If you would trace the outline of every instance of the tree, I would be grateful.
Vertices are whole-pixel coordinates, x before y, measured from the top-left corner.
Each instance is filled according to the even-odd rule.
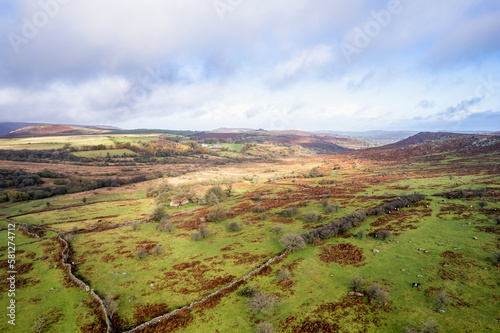
[[[389,295],[387,291],[382,288],[379,284],[375,283],[374,283],[369,286],[368,291],[368,295],[371,302],[375,302],[381,304],[387,302],[389,299]]]
[[[85,196],[82,200],[83,203],[85,204],[87,202],[87,198]]]
[[[439,306],[439,309],[442,309],[443,306],[448,304],[450,300],[445,291],[443,290],[442,289],[435,297],[435,299]]]
[[[279,280],[281,281],[285,281],[290,279],[291,277],[291,273],[288,268],[285,267],[280,270],[279,270],[277,275]]]
[[[361,289],[364,285],[365,284],[363,278],[360,277],[356,275],[357,276],[353,276],[350,281],[350,286],[354,291],[357,290]]]
[[[381,230],[377,233],[378,237],[382,240],[385,240],[391,237],[391,232],[388,230],[387,230],[383,229],[385,230]]]
[[[252,297],[247,303],[248,307],[255,313],[260,312],[265,312],[276,304],[276,300],[275,296],[271,295],[267,295],[266,293],[262,292],[256,292]]]
[[[307,222],[316,222],[320,220],[321,218],[321,216],[315,211],[310,211],[304,215],[304,220]]]
[[[219,205],[216,205],[212,207],[207,216],[207,220],[211,222],[219,222],[224,220],[225,218],[226,220],[227,213],[226,209],[223,207]]]
[[[228,224],[227,229],[229,231],[235,232],[240,230],[242,228],[239,225],[236,221],[233,221]]]
[[[208,196],[206,196],[206,201],[208,205],[213,206],[219,204],[220,201],[219,200],[218,196],[214,193],[212,192],[211,194],[210,192]]]
[[[140,247],[136,249],[135,253],[135,257],[138,259],[142,259],[146,257],[147,257],[148,253],[145,247]]]
[[[486,207],[488,204],[487,202],[483,200],[483,201],[478,202],[479,207],[482,208]]]
[[[286,249],[291,252],[296,252],[301,250],[305,248],[306,244],[304,240],[300,235],[288,233],[283,236],[282,237],[279,242]]]
[[[220,202],[221,202],[225,195],[223,190],[218,186],[213,186],[209,188],[205,194],[205,201],[210,205],[216,205]]]
[[[114,297],[110,295],[109,295],[103,300],[104,306],[106,309],[110,318],[112,318],[115,313],[116,313],[118,309],[118,305],[114,299]]]
[[[165,210],[165,206],[162,204],[158,204],[154,206],[153,207],[149,216],[149,220],[153,222],[160,222],[164,217],[168,216]]]
[[[274,332],[274,328],[272,324],[267,322],[261,322],[257,324],[255,331],[255,333],[272,333]]]

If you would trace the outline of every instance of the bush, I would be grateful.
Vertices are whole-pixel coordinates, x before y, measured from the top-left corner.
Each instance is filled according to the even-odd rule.
[[[165,217],[160,221],[160,225],[158,226],[158,230],[163,231],[172,232],[175,228],[172,222],[166,217]]]
[[[439,306],[439,308],[440,310],[443,306],[448,304],[450,300],[445,291],[443,290],[442,289],[435,297],[435,299]]]
[[[211,233],[209,229],[203,224],[199,226],[198,231],[202,238],[205,238],[211,235]]]
[[[365,231],[362,229],[360,229],[357,234],[357,236],[360,240],[361,239],[365,238]]]
[[[308,206],[308,202],[307,201],[303,201],[303,203],[302,201],[300,205],[303,207],[307,207]]]
[[[373,302],[381,304],[389,301],[389,295],[387,291],[382,288],[379,284],[375,283],[374,283],[369,286],[367,293],[368,291],[368,296],[371,302]]]
[[[265,208],[258,205],[254,206],[250,209],[251,212],[256,213],[261,213],[265,212]]]
[[[33,333],[41,333],[46,331],[47,321],[47,319],[43,316],[38,318],[37,318],[34,325],[31,326],[31,329]]]
[[[283,228],[283,227],[279,225],[277,225],[273,226],[273,229],[272,229],[274,233],[278,234],[282,233],[284,229]]]
[[[437,333],[439,332],[439,328],[438,323],[434,320],[427,320],[427,321],[423,323],[421,331],[421,333]]]
[[[498,264],[499,262],[500,264],[500,250],[495,251],[492,255],[492,258],[494,262]]]
[[[219,222],[224,220],[225,218],[226,220],[227,213],[226,209],[223,207],[219,205],[218,205],[211,207],[210,211],[207,216],[207,220],[211,222]]]
[[[263,214],[260,216],[261,220],[265,220],[269,217],[268,216],[267,214]]]
[[[335,212],[340,208],[336,205],[329,205],[325,207],[325,212],[330,213]]]
[[[282,217],[291,217],[296,214],[297,214],[297,209],[294,207],[290,207],[290,208],[282,210],[280,214],[281,214]]]
[[[140,247],[136,249],[135,253],[135,257],[138,259],[142,259],[146,257],[147,257],[148,253],[145,247]]]
[[[296,252],[301,250],[305,248],[306,244],[304,240],[300,235],[288,233],[283,236],[279,241],[281,245],[289,251],[292,252]]]
[[[389,239],[391,236],[391,232],[388,230],[380,230],[377,234],[379,239],[384,240]]]
[[[278,279],[281,281],[285,281],[290,279],[291,277],[291,272],[286,268],[282,268],[282,269],[278,271]]]
[[[236,293],[240,296],[247,297],[253,297],[257,290],[255,287],[251,286],[246,286],[241,290]]]
[[[478,203],[479,207],[482,208],[486,207],[488,204],[486,201],[481,201],[479,202]]]
[[[257,194],[255,194],[253,198],[252,199],[252,200],[257,201],[263,200],[262,199],[261,195]]]
[[[228,231],[235,232],[241,230],[241,228],[239,224],[235,221],[233,221],[228,224],[227,229]]]
[[[500,225],[500,216],[498,215],[496,215],[493,219],[493,221],[497,226]]]
[[[158,255],[162,253],[163,252],[163,248],[162,245],[158,244],[157,244],[153,247],[152,251],[154,255]]]
[[[307,222],[316,222],[320,220],[321,218],[321,217],[316,211],[312,211],[307,213],[304,215],[304,220]]]
[[[325,200],[322,201],[322,206],[326,208],[328,205],[329,207],[329,201],[325,199]]]
[[[206,201],[208,205],[213,206],[219,204],[220,200],[219,199],[214,193],[210,193],[206,198]]]
[[[103,301],[105,307],[108,313],[110,318],[114,317],[113,316],[117,311],[118,310],[118,306],[116,302],[112,296],[108,295]]]
[[[255,333],[272,333],[274,332],[274,328],[272,324],[267,322],[261,322],[257,324],[255,331]]]
[[[276,304],[276,300],[275,296],[271,295],[267,295],[266,293],[262,292],[256,292],[252,297],[247,303],[248,307],[254,312],[265,312]]]
[[[130,227],[133,228],[131,229],[135,231],[140,229],[140,225],[138,224],[134,224]]]
[[[350,286],[354,291],[357,290],[361,289],[364,285],[364,279],[358,276],[355,276],[351,278],[350,282]]]
[[[164,217],[168,216],[165,210],[165,206],[162,204],[158,204],[153,207],[149,216],[149,220],[153,222],[157,222],[161,221]]]
[[[191,239],[195,241],[201,240],[203,238],[201,234],[197,231],[195,231],[190,234]]]
[[[79,230],[80,229],[76,226],[75,225],[72,229],[73,234],[74,233],[77,233]]]

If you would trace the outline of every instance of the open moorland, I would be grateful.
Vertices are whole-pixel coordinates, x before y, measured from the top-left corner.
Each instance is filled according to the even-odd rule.
[[[335,136],[315,137],[298,132],[128,133],[106,129],[88,129],[89,133],[76,133],[23,137],[22,132],[15,137],[0,139],[0,204],[2,248],[0,270],[4,276],[15,269],[16,332],[416,332],[500,332],[500,136],[423,132],[391,145],[361,149],[368,143]],[[5,310],[10,300],[9,283],[1,285],[0,299]],[[5,320],[0,323],[0,332],[13,329]],[[15,263],[9,255],[9,246],[15,245]]]

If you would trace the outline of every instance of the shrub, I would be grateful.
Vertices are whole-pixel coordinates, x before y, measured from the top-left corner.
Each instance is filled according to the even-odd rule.
[[[118,310],[118,306],[116,302],[112,296],[108,295],[103,301],[105,307],[108,313],[110,318],[114,317],[113,316],[117,311]]]
[[[363,278],[362,278],[358,276],[355,276],[351,278],[350,282],[350,286],[353,290],[357,290],[362,288],[364,286],[364,282]]]
[[[279,225],[277,225],[273,226],[273,229],[272,229],[274,233],[278,234],[282,233],[284,229],[283,228],[283,227]]]
[[[202,238],[205,238],[211,235],[211,233],[209,229],[203,224],[199,226],[198,231]]]
[[[149,220],[153,222],[158,222],[162,220],[167,214],[165,211],[165,206],[162,204],[158,204],[153,207],[149,216]]]
[[[380,240],[385,240],[391,237],[391,232],[388,230],[381,230],[376,234],[378,235],[378,238],[382,239]]]
[[[498,264],[499,262],[500,264],[500,250],[495,251],[492,255],[492,258],[494,262]]]
[[[135,231],[140,229],[140,225],[138,224],[134,224],[130,227],[133,228],[131,229]]]
[[[260,216],[261,220],[266,220],[268,216],[267,214],[263,214]]]
[[[365,238],[365,231],[362,229],[360,229],[357,234],[357,236],[360,240],[361,239]]]
[[[79,230],[80,229],[76,226],[75,225],[72,229],[73,234],[74,233],[77,233]]]
[[[482,208],[486,207],[488,204],[487,202],[483,200],[483,201],[478,202],[479,207]]]
[[[304,220],[307,222],[316,222],[320,220],[321,218],[321,217],[316,211],[312,211],[307,213],[304,215]]]
[[[140,247],[136,249],[135,253],[135,257],[138,259],[142,259],[146,257],[147,257],[148,254],[146,248],[144,247]]]
[[[209,193],[208,197],[207,195],[206,197],[206,201],[208,205],[213,206],[219,204],[220,200],[219,199],[215,193]]]
[[[244,288],[237,292],[239,293],[236,293],[240,296],[249,297],[253,297],[257,290],[255,287],[251,286],[245,286]]]
[[[34,325],[31,326],[31,329],[33,333],[41,333],[46,331],[47,321],[47,319],[43,316],[38,318],[37,318]]]
[[[307,201],[303,201],[302,203],[301,201],[301,206],[303,207],[307,207],[308,206],[308,202]]]
[[[340,208],[336,205],[329,205],[325,207],[325,212],[330,213],[335,212]]]
[[[387,291],[382,288],[379,284],[375,283],[374,283],[369,286],[369,287],[367,291],[368,292],[368,296],[371,302],[375,302],[381,304],[387,302],[389,299],[389,295]]]
[[[153,247],[152,251],[154,255],[158,255],[162,253],[163,252],[163,248],[162,245],[158,244],[157,244]]]
[[[263,200],[262,199],[261,195],[257,194],[255,194],[253,198],[252,199],[252,200],[257,201]]]
[[[493,221],[497,226],[500,225],[500,215],[496,215],[493,219]]]
[[[437,333],[439,332],[439,328],[438,323],[434,320],[428,320],[422,324],[422,327],[421,332],[424,333]]]
[[[260,206],[261,205],[255,205],[257,206],[253,206],[250,210],[251,212],[256,213],[261,213],[265,212],[265,208]]]
[[[280,214],[281,214],[282,217],[291,217],[296,214],[297,214],[297,209],[294,207],[290,207],[290,208],[282,210]]]
[[[329,201],[325,199],[325,200],[322,201],[322,206],[326,208],[328,205],[329,207]]]
[[[289,251],[292,252],[296,252],[301,250],[305,248],[306,244],[304,240],[300,235],[288,233],[283,236],[282,237],[279,242],[285,248]]]
[[[235,221],[233,221],[228,224],[227,229],[228,231],[235,232],[241,230],[241,228],[239,224]]]
[[[190,234],[191,239],[195,241],[201,240],[203,238],[201,234],[197,231],[195,231]]]
[[[205,199],[207,202],[208,204],[209,198],[210,197],[217,197],[218,201],[220,202],[223,198],[225,195],[223,190],[218,186],[213,186],[209,188],[205,194]]]
[[[274,332],[274,328],[272,324],[267,322],[261,322],[259,323],[258,323],[255,329],[255,333],[272,333]]]
[[[255,292],[251,299],[247,302],[248,307],[254,312],[264,312],[272,307],[276,304],[276,300],[275,296],[271,295],[267,295],[266,293],[262,292]]]
[[[278,279],[281,281],[289,280],[291,278],[291,274],[288,268],[283,268],[282,269],[278,271]]]
[[[211,222],[219,222],[225,219],[226,219],[227,213],[226,209],[223,207],[219,205],[218,205],[211,207],[210,211],[207,216],[207,220]]]
[[[158,230],[163,231],[172,232],[175,228],[173,224],[168,218],[164,217],[160,222],[160,225],[158,226]]]
[[[435,299],[439,306],[439,308],[440,310],[443,306],[448,304],[450,300],[445,291],[443,290],[442,289],[435,297]]]
[[[319,167],[315,167],[313,168],[309,171],[309,177],[313,178],[314,177],[322,177],[325,175],[319,171]]]

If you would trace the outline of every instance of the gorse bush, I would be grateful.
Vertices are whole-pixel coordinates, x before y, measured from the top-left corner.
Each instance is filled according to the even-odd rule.
[[[235,232],[241,230],[241,228],[239,224],[235,221],[233,221],[228,224],[227,229],[228,231]]]
[[[256,292],[252,297],[247,303],[248,307],[254,312],[265,312],[276,304],[276,297],[272,295],[269,295],[263,292]]]
[[[370,301],[373,302],[377,303],[382,304],[389,301],[389,295],[387,291],[382,288],[379,284],[375,283],[374,283],[369,286],[368,290],[367,290]]]
[[[312,211],[307,213],[304,215],[304,220],[307,222],[316,222],[320,220],[321,218],[321,217],[316,211]]]
[[[288,233],[283,236],[282,237],[279,242],[285,248],[289,251],[292,252],[296,252],[301,250],[305,248],[306,244],[304,240],[300,235]]]
[[[355,276],[351,278],[350,282],[350,286],[354,291],[357,290],[361,289],[364,285],[364,279],[358,276]]]
[[[291,217],[297,214],[297,209],[295,207],[292,207],[285,209],[280,212],[282,213],[280,213],[282,217]]]
[[[250,209],[251,212],[256,213],[261,213],[265,212],[265,208],[258,205],[254,206]]]
[[[148,253],[146,248],[144,247],[140,247],[136,249],[135,253],[135,257],[138,259],[142,259],[146,257],[147,257]]]
[[[267,322],[261,322],[259,323],[258,323],[255,329],[255,333],[272,333],[274,332],[274,328],[272,324]]]
[[[281,281],[285,281],[290,279],[291,277],[291,273],[288,268],[283,268],[279,270],[277,275],[279,280]]]
[[[227,216],[227,210],[223,207],[219,205],[216,205],[211,208],[207,216],[207,220],[211,222],[219,222],[224,220]]]

